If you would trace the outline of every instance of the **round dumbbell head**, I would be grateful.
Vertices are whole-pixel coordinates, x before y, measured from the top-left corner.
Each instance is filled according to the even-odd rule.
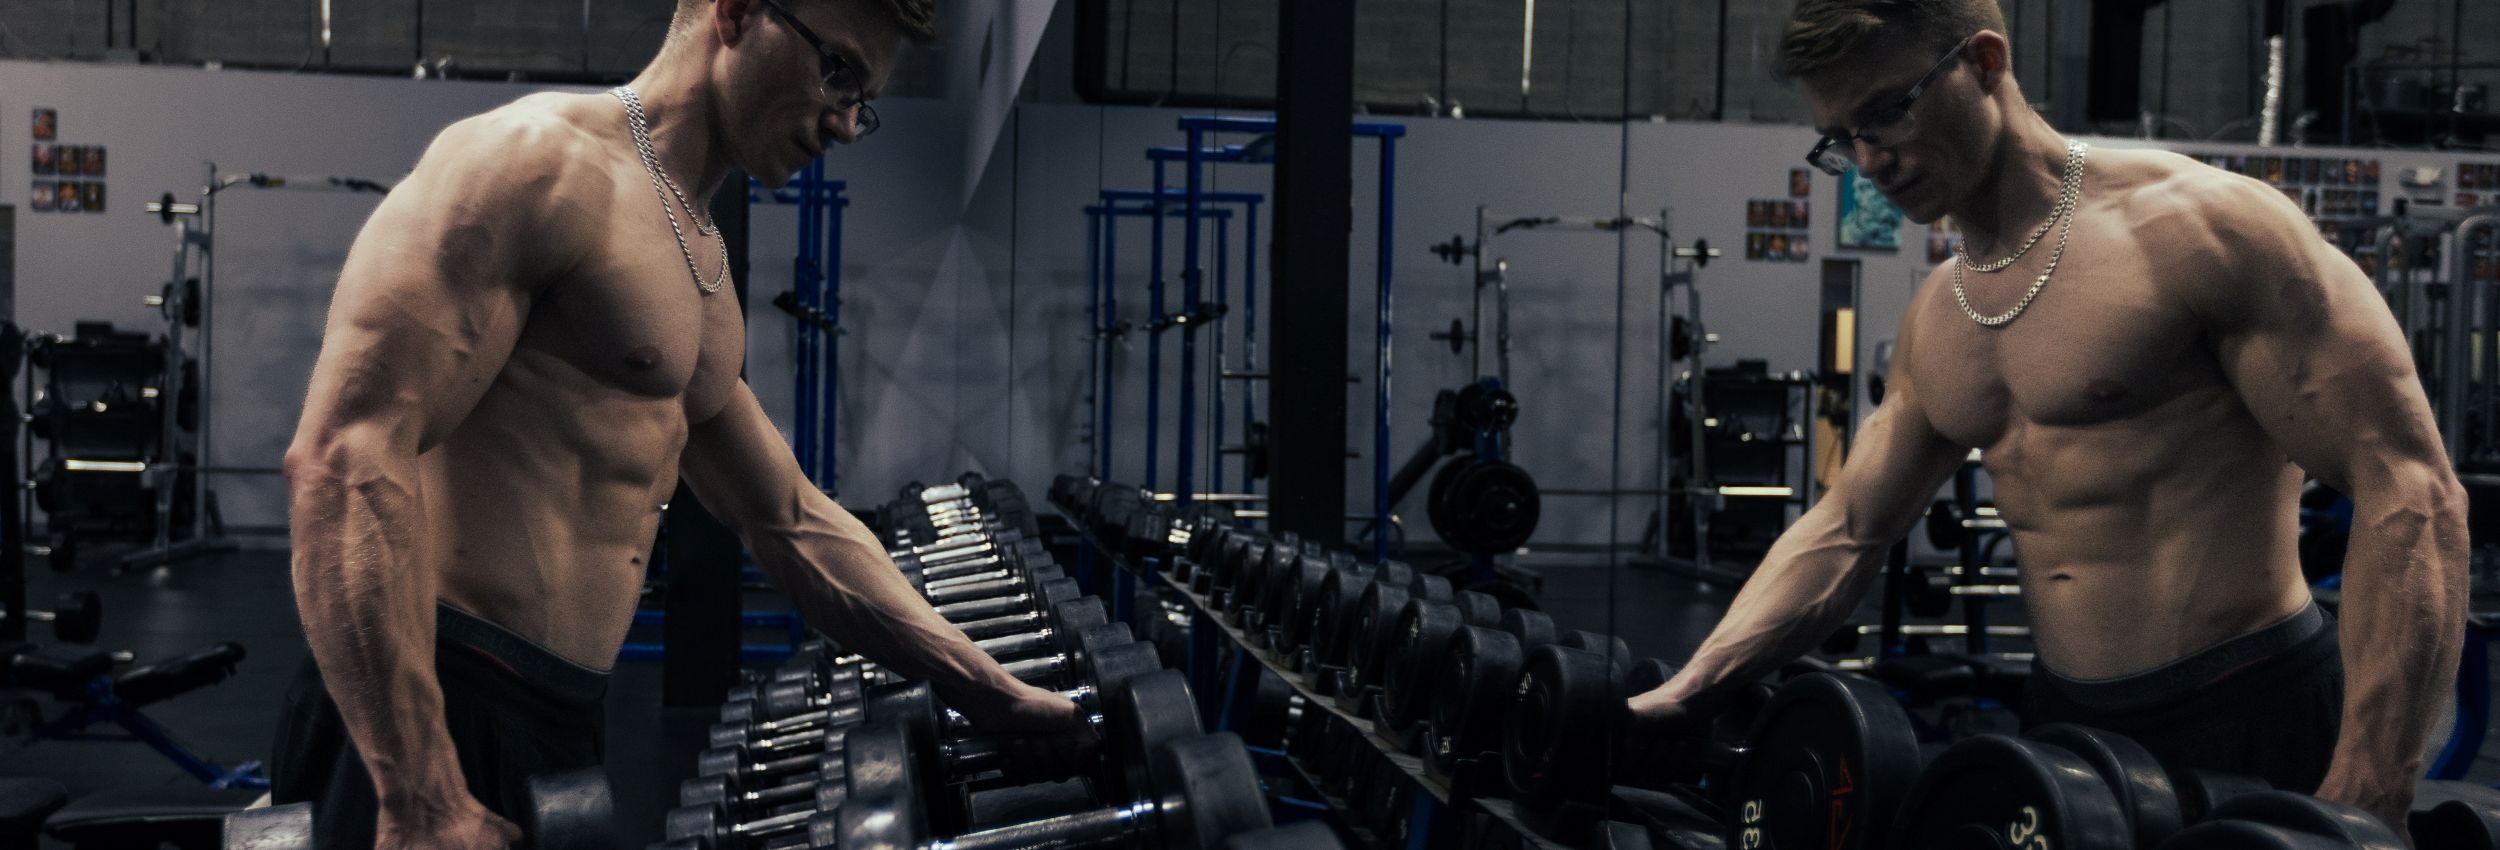
[[[912,797],[919,793],[922,786],[918,773],[921,767],[907,730],[897,723],[877,722],[851,728],[845,732],[847,760],[844,782],[848,799],[854,803]]]
[[[1322,666],[1338,667],[1346,663],[1346,641],[1363,588],[1376,572],[1360,567],[1350,569],[1335,569],[1323,578],[1318,601],[1312,606],[1308,616],[1313,621],[1307,639],[1314,651],[1314,659]]]
[[[1503,763],[1510,786],[1524,810],[1541,815],[1558,811],[1567,803],[1601,800],[1610,786],[1606,768],[1617,711],[1607,698],[1613,689],[1605,660],[1592,653],[1550,645],[1528,653],[1504,714]]]
[[[1748,748],[1727,784],[1735,810],[1760,815],[1729,826],[1728,840],[1742,840],[1747,832],[1775,824],[1771,834],[1802,843],[1761,844],[1767,849],[1871,847],[1890,831],[1891,821],[1918,770],[1919,755],[1915,733],[1904,710],[1881,685],[1862,677],[1812,673],[1789,681],[1776,692],[1747,733]],[[1832,843],[1854,835],[1856,843]]]
[[[1976,836],[2027,836],[2053,848],[2077,850],[2132,850],[2137,846],[2123,806],[2086,759],[2055,745],[1999,735],[1983,735],[1955,743],[1920,774],[1897,818],[1892,847],[1960,847]],[[1770,816],[1770,811],[1799,812],[1819,799],[1766,802],[1762,821],[1752,827],[1768,838],[1761,846],[1772,848],[1821,848],[1837,838],[1815,818],[1798,818],[1795,823]],[[1809,782],[1789,791],[1815,790]]]
[[[1463,615],[1456,605],[1411,598],[1400,613],[1391,633],[1392,643],[1383,683],[1384,720],[1391,729],[1405,730],[1424,719],[1432,699],[1439,698],[1431,691],[1432,677],[1447,649],[1451,636],[1465,625]]]
[[[1471,590],[1456,592],[1454,599],[1469,626],[1497,626],[1500,621],[1502,610],[1499,600],[1490,595]]]
[[[527,782],[531,807],[519,825],[539,850],[611,850],[622,843],[615,834],[616,817],[613,805],[613,795],[603,766],[532,777]]]
[[[1231,733],[1215,733],[1166,742],[1152,753],[1155,796],[1159,798],[1160,846],[1172,850],[1213,850],[1229,837],[1274,826],[1256,772],[1240,739]]]
[[[1348,665],[1356,681],[1367,686],[1376,685],[1380,677],[1380,667],[1388,660],[1381,653],[1384,636],[1409,599],[1407,589],[1383,582],[1376,581],[1363,589],[1349,636]]]
[[[2449,848],[2476,848],[2483,850],[2500,847],[2500,800],[2494,799],[2489,788],[2475,787],[2467,790],[2475,796],[2442,802],[2428,809],[2412,812],[2408,820],[2410,833],[2417,846],[2429,850],[2445,850]]]
[[[682,805],[668,812],[664,820],[664,835],[671,841],[689,841],[700,847],[733,847],[735,821],[725,806],[719,803]]]
[[[2188,768],[2171,771],[2169,775],[2182,811],[2182,823],[2193,824],[2204,820],[2212,810],[2233,798],[2275,789],[2262,780],[2242,775]]]
[[[2111,791],[2130,825],[2134,847],[2152,847],[2184,827],[2177,792],[2162,764],[2138,742],[2121,735],[2070,724],[2047,724],[2029,730],[2023,737],[2055,746],[2087,760]]]
[[[1426,755],[1445,767],[1460,759],[1479,758],[1489,745],[1498,745],[1503,701],[1516,683],[1524,660],[1516,637],[1505,632],[1470,624],[1454,633],[1436,666],[1430,712],[1435,734],[1434,751]]]
[[[1523,651],[1531,651],[1539,647],[1555,642],[1557,633],[1556,627],[1549,616],[1541,612],[1522,608],[1510,608],[1502,612],[1498,628],[1513,635],[1518,641]]]
[[[2160,846],[2161,850],[2239,850],[2243,848],[2333,848],[2337,850],[2398,850],[2406,845],[2387,826],[2357,807],[2291,792],[2269,790],[2233,797],[2215,808],[2204,822],[2185,829]]]
[[[1416,572],[1409,589],[1409,594],[1438,602],[1448,602],[1454,598],[1454,590],[1450,581],[1444,577],[1427,573]]]
[[[1272,749],[1282,749],[1288,732],[1288,727],[1296,696],[1294,686],[1262,665],[1254,670],[1255,681],[1251,701],[1238,732],[1252,745]]]
[[[1624,669],[1634,660],[1625,641],[1618,637],[1582,630],[1567,630],[1559,633],[1557,639],[1561,645],[1571,648],[1585,650],[1606,657],[1611,665],[1618,669]]]
[[[823,705],[838,705],[858,701],[861,697],[861,690],[858,680],[855,677],[820,688],[804,683],[780,683],[765,687],[756,703],[767,720],[787,717],[817,708]]]
[[[1195,703],[1181,671],[1160,670],[1133,677],[1108,691],[1104,714],[1106,741],[1105,761],[1120,768],[1105,778],[1113,782],[1110,796],[1119,799],[1137,799],[1154,795],[1157,781],[1149,769],[1154,753],[1165,744],[1204,733]]]

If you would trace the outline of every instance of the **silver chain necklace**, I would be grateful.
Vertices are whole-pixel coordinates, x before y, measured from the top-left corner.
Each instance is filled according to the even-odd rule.
[[[1954,294],[1961,309],[1969,318],[1983,326],[1996,327],[2011,322],[2026,310],[2049,281],[2060,261],[2068,242],[2083,183],[2088,146],[2081,142],[2069,142],[2060,195],[2050,216],[2018,251],[2001,261],[1983,266],[1970,264],[1966,247],[1957,242],[1953,281]],[[2009,312],[1993,316],[1980,315],[1969,303],[1964,286],[1964,271],[1966,267],[1985,273],[1999,271],[2024,255],[2047,231],[2052,224],[2059,224],[2059,239],[2044,269],[2026,294]]]
[[[649,133],[648,124],[638,96],[630,87],[619,86],[609,93],[626,106],[631,134],[644,166],[661,201],[669,223],[692,277],[700,292],[707,295],[719,292],[727,283],[729,263],[725,239],[718,240],[721,271],[708,285],[703,279],[675,214],[677,206],[684,206],[700,235],[718,237],[718,225],[704,222],[685,195],[660,167]],[[673,196],[676,206],[670,204]]]

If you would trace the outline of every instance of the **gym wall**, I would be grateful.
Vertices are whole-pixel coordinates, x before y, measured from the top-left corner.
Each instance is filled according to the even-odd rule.
[[[1086,467],[1086,220],[1079,210],[1102,188],[1148,188],[1147,145],[1179,145],[1178,110],[1021,103],[965,202],[962,107],[945,101],[893,99],[874,141],[835,152],[830,174],[847,182],[841,457],[846,500],[877,500],[925,469],[975,468],[1025,481]],[[1433,392],[1470,378],[1466,361],[1426,335],[1469,312],[1468,271],[1441,263],[1426,247],[1472,229],[1477,204],[1507,215],[1614,216],[1627,161],[1623,210],[1640,217],[1666,209],[1678,244],[1705,238],[1728,253],[1699,273],[1706,323],[1723,338],[1708,363],[1763,359],[1776,371],[1813,368],[1822,261],[1858,260],[1863,310],[1857,362],[1890,337],[1925,264],[1925,227],[1904,225],[1899,253],[1835,252],[1836,179],[1815,175],[1808,263],[1745,262],[1745,200],[1782,197],[1812,131],[1796,126],[1665,123],[1622,125],[1406,118],[1396,178],[1393,464],[1421,439]],[[0,61],[0,203],[19,203],[18,322],[33,329],[65,332],[80,317],[146,328],[157,321],[139,299],[155,292],[169,271],[174,235],[140,208],[161,191],[195,192],[208,159],[229,170],[397,179],[444,124],[531,92],[524,86]],[[1511,261],[1513,384],[1523,403],[1515,454],[1549,491],[1613,488],[1613,421],[1621,420],[1621,488],[1655,487],[1658,241],[1639,231],[1623,239],[1620,310],[1617,237],[1579,231],[1496,236],[1488,253]],[[214,465],[274,468],[293,430],[330,291],[373,195],[233,190],[220,205]],[[1371,141],[1356,142],[1350,384],[1351,514],[1369,512],[1378,157]],[[790,285],[795,211],[759,205],[753,219],[749,380],[778,422],[790,421],[790,321],[764,302]],[[110,146],[108,213],[26,215],[28,113],[35,106],[61,107],[61,143]],[[1601,496],[1552,494],[1535,546],[1636,540],[1652,501],[1627,496],[1612,528]],[[1122,361],[1114,477],[1142,479],[1145,343],[1138,337]],[[228,523],[275,528],[284,524],[284,486],[273,475],[214,477]],[[1142,321],[1147,294],[1145,220],[1124,219],[1119,236],[1122,315]],[[2396,168],[2458,163],[2456,155],[2311,149],[2307,155],[2381,159],[2387,198],[2397,196]],[[1208,189],[1266,192],[1266,167],[1211,168]],[[1167,231],[1168,306],[1179,309],[1180,227]],[[1621,402],[1616,402],[1616,316],[1623,317]],[[1413,501],[1402,507],[1410,534],[1429,534]],[[1165,414],[1174,410],[1177,371],[1166,371]],[[2192,150],[2246,154],[2248,146],[2199,145]],[[1244,247],[1233,224],[1234,287]],[[1263,328],[1280,305],[1260,304]]]

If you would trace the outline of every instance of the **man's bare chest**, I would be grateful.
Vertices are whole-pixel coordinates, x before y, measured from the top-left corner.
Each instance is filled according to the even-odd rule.
[[[563,280],[550,287],[534,308],[520,344],[556,356],[589,380],[625,394],[652,399],[683,399],[691,419],[700,420],[717,410],[737,377],[744,349],[743,321],[733,289],[725,284],[718,292],[703,293],[674,241],[663,231],[658,240],[617,238]],[[719,280],[720,258],[715,247],[709,256],[697,255],[704,284]]]
[[[1942,433],[1963,445],[1992,446],[2014,423],[2083,428],[2137,418],[2188,393],[2222,386],[2206,335],[2176,299],[2163,295],[2168,282],[2149,269],[2112,266],[2093,269],[2061,268],[2031,307],[2014,321],[1998,327],[1983,326],[1964,313],[1947,284],[1917,304],[1920,338],[1907,364],[1929,416]],[[1985,315],[2001,313],[2019,300],[2034,278],[1967,274],[1964,285],[1973,309]]]

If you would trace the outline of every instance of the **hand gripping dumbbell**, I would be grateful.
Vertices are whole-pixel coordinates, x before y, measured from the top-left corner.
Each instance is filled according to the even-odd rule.
[[[910,759],[895,759],[892,774],[867,783],[855,773],[851,797],[837,808],[826,829],[810,835],[817,842],[798,847],[855,850],[966,850],[973,848],[1131,846],[1189,850],[1213,850],[1229,837],[1273,826],[1257,776],[1238,737],[1226,732],[1167,741],[1144,755],[1144,787],[1104,807],[942,839],[910,791],[917,785]],[[870,729],[854,747],[873,752],[904,750],[901,729]]]
[[[721,718],[724,724],[746,724],[784,719],[824,707],[822,696],[846,684],[862,686],[903,682],[904,678],[864,659],[829,647],[807,660],[775,669],[762,681],[733,688],[723,703]],[[1068,666],[1054,661],[1053,656],[1083,649],[1085,632],[1107,626],[1124,631],[1126,627],[1109,623],[1098,599],[1087,598],[1059,604],[1047,615],[1036,614],[1032,630],[975,641],[975,646],[999,661],[1018,680],[1051,685],[1061,679]]]
[[[1005,767],[1006,739],[965,736],[959,720],[940,711],[925,684],[884,689],[872,695],[865,706],[866,724],[838,731],[842,758],[824,760],[818,781],[801,783],[807,788],[776,791],[777,806],[747,821],[720,803],[684,806],[668,814],[666,834],[672,840],[693,840],[708,850],[750,847],[802,833],[810,814],[869,787],[876,798],[900,789],[876,784],[892,777],[899,761],[916,784],[905,791],[940,829],[959,830],[969,825],[969,811],[951,786]],[[1154,671],[1123,680],[1109,720],[1096,714],[1095,721],[1111,740],[1111,751],[1098,761],[1100,772],[1086,778],[1109,796],[1120,796],[1138,784],[1117,754],[1200,733],[1186,686],[1176,671]],[[862,733],[888,729],[900,734],[900,748],[880,749]]]
[[[979,612],[961,608],[939,612],[975,643],[1048,629],[1070,632],[1108,620],[1099,601],[1085,596],[1072,579],[1061,578],[1045,582],[1024,598],[982,602]],[[733,703],[741,699],[754,699],[766,684],[796,681],[823,681],[827,675],[844,675],[859,658],[825,640],[807,643],[800,659],[764,674],[761,680],[734,688],[724,700]]]
[[[731,773],[701,775],[682,782],[678,792],[681,806],[695,807],[717,805],[724,810],[705,823],[727,822],[725,818],[747,818],[814,797],[822,803],[817,786],[826,783],[841,785],[847,781],[841,746],[829,736],[812,769],[781,778],[778,784],[771,784],[771,775]],[[1092,682],[1058,694],[1089,712],[1100,713],[1103,701],[1100,695],[1132,678],[1161,669],[1151,646],[1133,643],[1102,650],[1092,666]],[[831,712],[816,728],[828,732],[859,723],[865,712],[857,703]],[[976,730],[958,711],[946,710],[941,721],[946,737],[964,737]]]
[[[1691,792],[1696,783],[1706,785],[1726,818],[1701,827],[1718,833],[1728,845],[1779,850],[1861,850],[1882,847],[1921,763],[1916,733],[1901,705],[1879,684],[1859,676],[1811,673],[1789,679],[1774,692],[1766,686],[1747,687],[1718,711],[1705,735],[1688,740],[1658,743],[1664,756],[1637,760],[1620,759],[1629,711],[1624,701],[1636,691],[1654,688],[1669,672],[1661,664],[1615,665],[1602,654],[1556,644],[1529,653],[1503,716],[1502,765],[1523,817],[1565,843],[1583,843],[1616,784]]]
[[[1130,677],[1103,693],[1114,697],[1101,700],[1087,718],[1103,740],[1103,752],[1081,776],[1098,800],[1135,796],[1149,781],[1145,774],[1151,751],[1162,743],[1204,732],[1184,675],[1175,670],[1160,669]],[[929,819],[941,829],[956,830],[970,826],[970,813],[965,796],[950,792],[950,787],[1007,768],[1006,739],[965,737],[942,722],[928,696],[898,692],[890,700],[872,701],[866,710],[867,726],[899,722],[910,742],[914,773],[924,784],[919,793]],[[860,786],[860,761],[853,760],[852,786]]]
[[[511,814],[531,846],[543,850],[609,850],[619,845],[612,790],[603,767],[534,776],[527,781],[530,810]],[[220,845],[227,850],[312,850],[316,846],[312,803],[294,803],[243,810],[225,817]]]
[[[25,608],[26,619],[30,622],[49,622],[54,638],[63,642],[84,644],[94,642],[100,631],[102,614],[100,598],[94,591],[61,592],[55,599],[54,608],[47,610]]]
[[[1110,682],[1122,681],[1133,674],[1159,668],[1160,660],[1152,646],[1127,640],[1124,625],[1113,623],[1087,629],[1072,657],[1071,672],[1062,678],[1069,687],[1059,693],[1089,707],[1093,697]],[[713,726],[709,738],[710,747],[725,748],[787,738],[827,728],[858,723],[865,690],[856,684],[833,687],[810,699],[805,710],[773,718],[720,723]]]
[[[763,731],[779,733],[770,737],[729,739],[728,735],[716,732],[714,740],[730,740],[707,749],[698,755],[696,775],[736,774],[736,780],[752,785],[760,780],[807,768],[810,763],[799,757],[812,755],[829,745],[828,730],[838,729],[864,707],[827,704],[820,709],[826,714],[783,727],[766,726]],[[1124,624],[1112,623],[1087,629],[1079,636],[1079,647],[1052,657],[1052,662],[1064,666],[1068,672],[1094,676],[1092,664],[1113,647],[1132,643]],[[925,685],[921,683],[893,683],[859,691],[861,699],[872,701],[876,693]],[[743,737],[744,726],[735,728]]]

